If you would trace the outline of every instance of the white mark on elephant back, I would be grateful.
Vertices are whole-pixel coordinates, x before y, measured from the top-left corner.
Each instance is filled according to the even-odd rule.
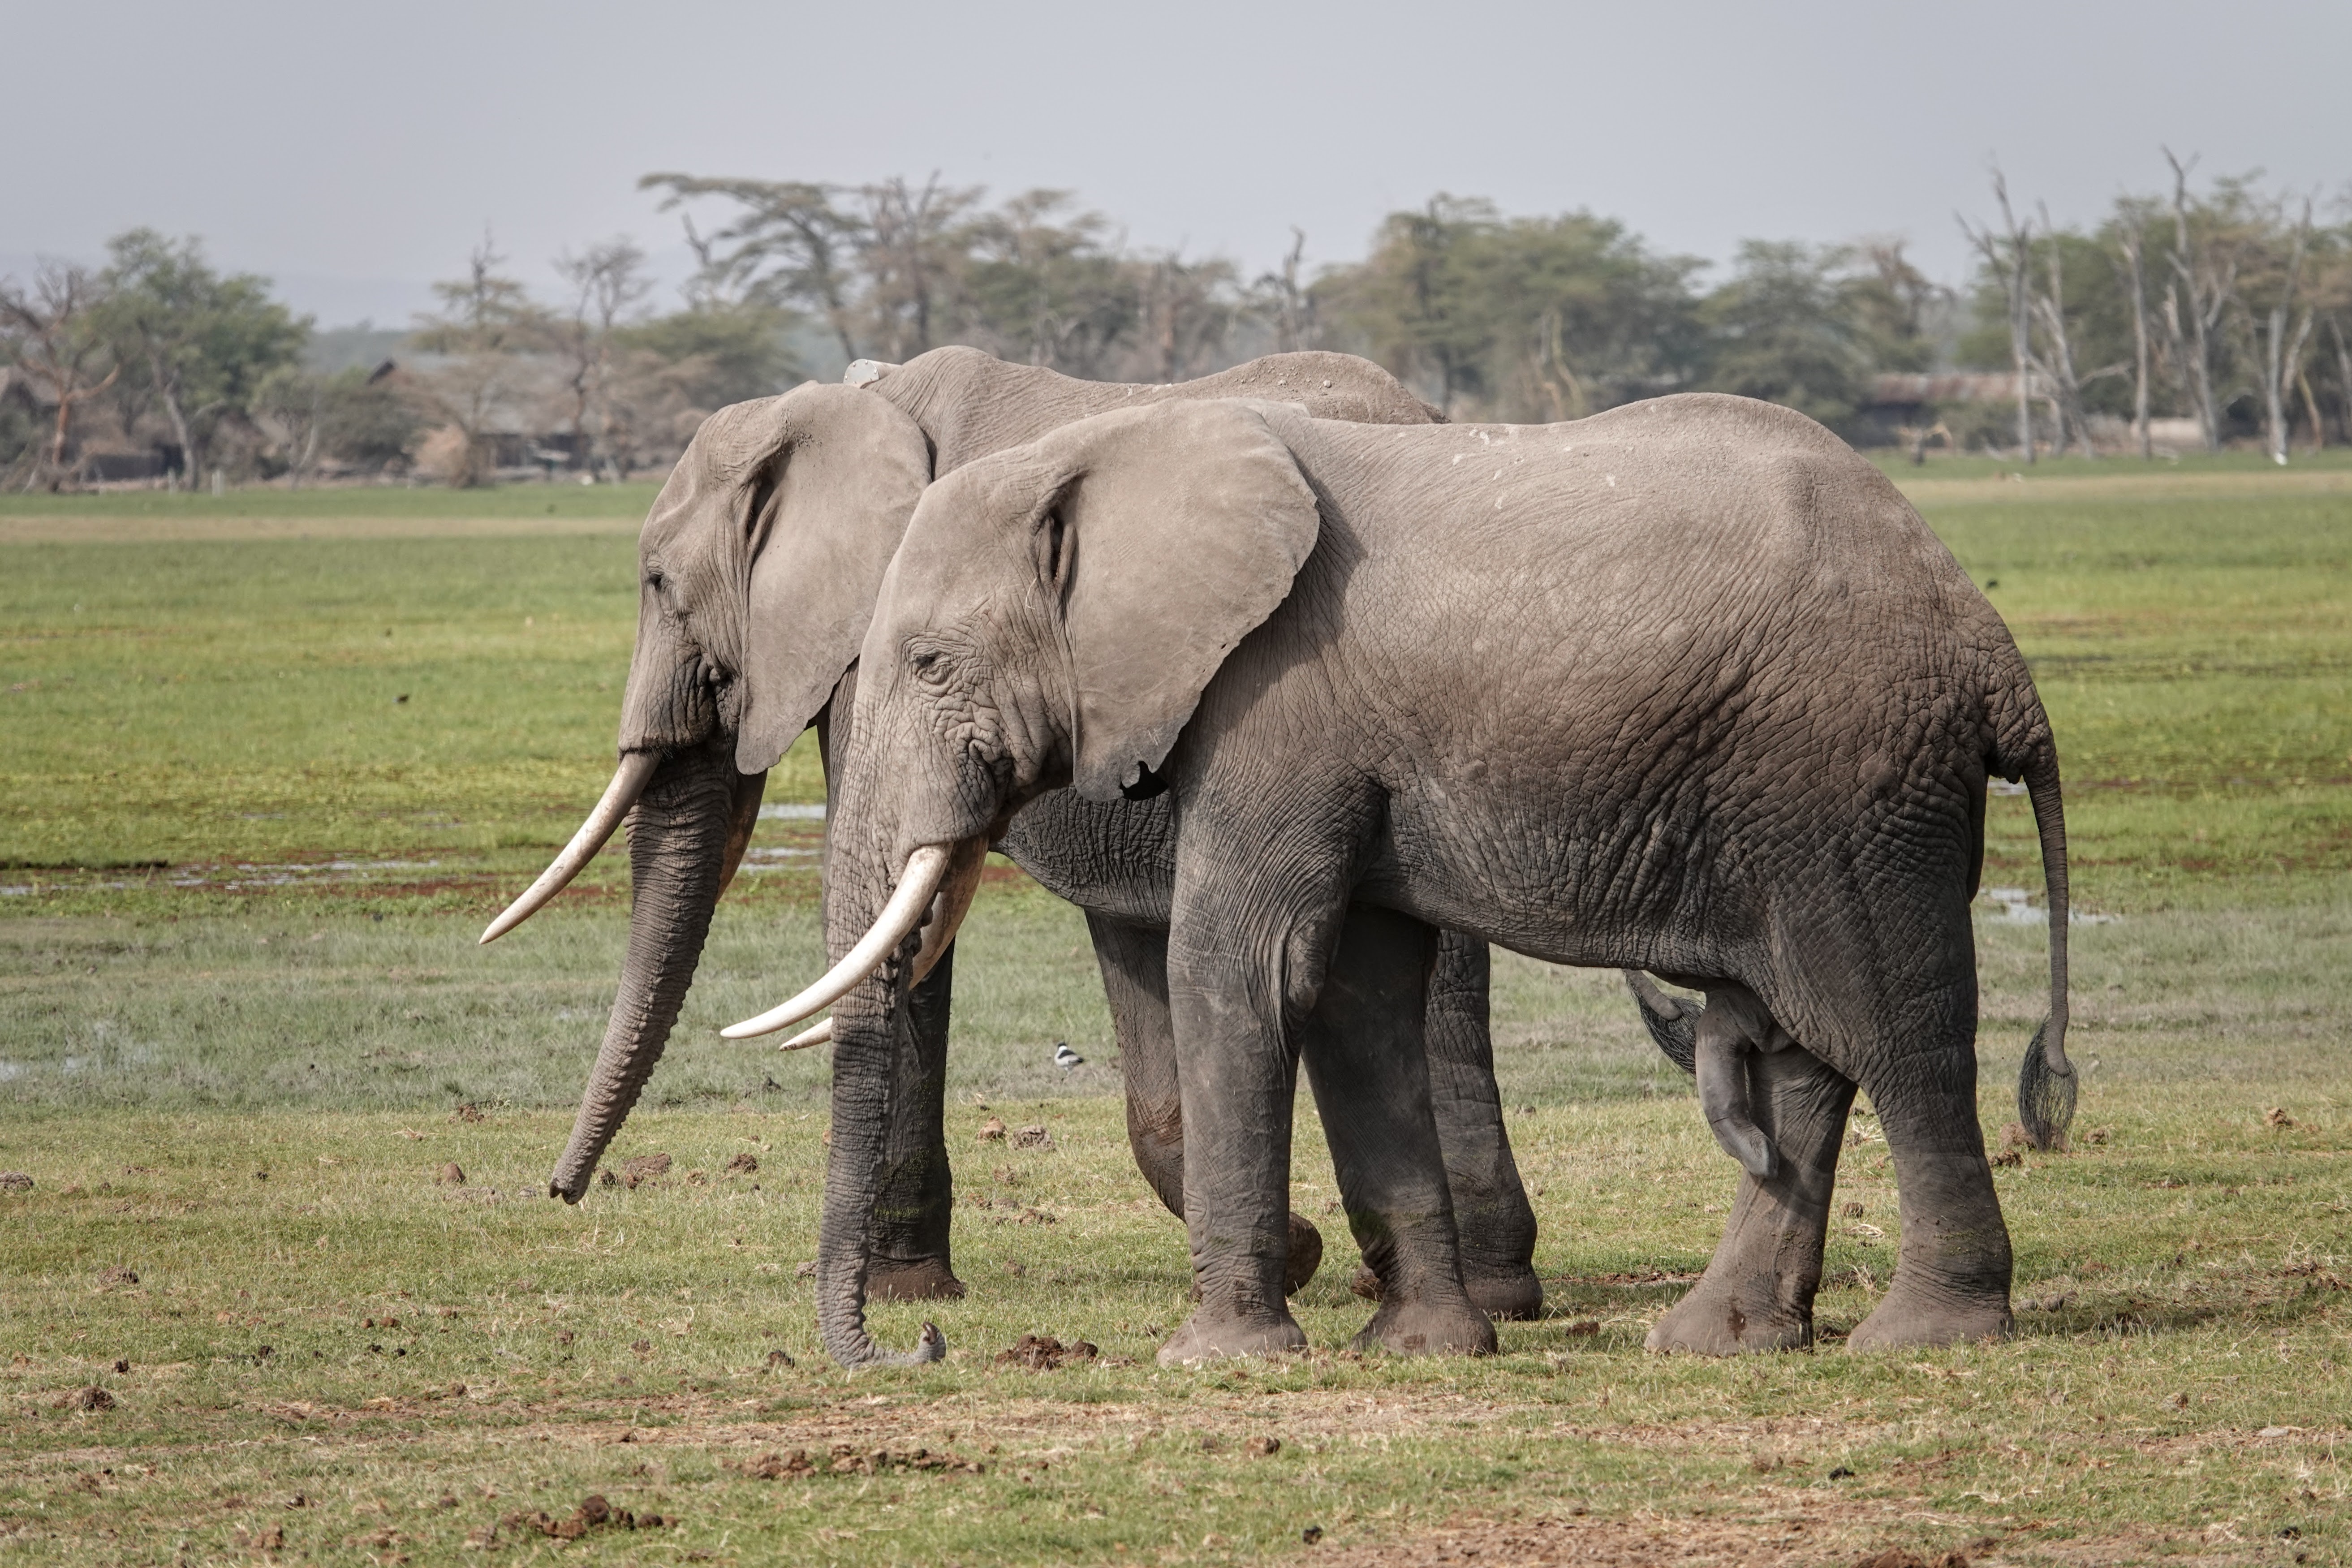
[[[865,386],[877,381],[887,371],[897,367],[887,363],[866,359],[860,359],[850,363],[844,372],[843,384],[852,386]]]

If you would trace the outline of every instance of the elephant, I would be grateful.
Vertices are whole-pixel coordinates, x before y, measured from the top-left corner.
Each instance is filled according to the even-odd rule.
[[[920,930],[949,864],[1047,791],[1102,803],[1155,789],[1175,803],[1166,977],[1187,1141],[1183,1204],[1199,1307],[1158,1352],[1163,1365],[1303,1347],[1282,1292],[1293,1076],[1304,1063],[1332,1137],[1384,1149],[1381,1169],[1342,1190],[1354,1230],[1388,1237],[1404,1289],[1365,1332],[1390,1346],[1477,1350],[1492,1332],[1455,1282],[1454,1231],[1416,1052],[1333,1037],[1319,1022],[1332,1004],[1388,1006],[1392,1034],[1415,1028],[1430,928],[1461,931],[1551,963],[1648,972],[1707,996],[1700,1015],[1653,1017],[1666,1039],[1686,1024],[1710,1121],[1744,1167],[1725,1236],[1702,1278],[1654,1329],[1651,1348],[1718,1353],[1808,1345],[1840,1141],[1857,1085],[1869,1090],[1897,1169],[1902,1231],[1895,1275],[1851,1347],[1946,1343],[2008,1331],[2011,1252],[1977,1121],[1973,927],[1989,774],[2025,781],[2049,889],[2050,1010],[2028,1068],[2065,1080],[2067,865],[2057,746],[2028,668],[1999,615],[1887,479],[1811,418],[1759,401],[1695,393],[1545,426],[1341,425],[1272,401],[1168,403],[1095,416],[958,468],[926,490],[890,566],[859,654],[856,751],[835,784],[825,920],[835,968],[799,997],[722,1032],[740,1038],[834,1009],[834,1132],[817,1257],[819,1321],[829,1353],[848,1365],[887,1358],[866,1331],[860,1282],[911,951],[952,937],[952,907]]]
[[[596,1064],[549,1190],[576,1204],[663,1052],[697,965],[714,907],[745,854],[769,768],[814,719],[832,773],[846,739],[857,649],[887,566],[926,483],[982,457],[1103,409],[1252,394],[1293,398],[1318,414],[1373,424],[1425,424],[1438,416],[1373,363],[1346,354],[1274,354],[1194,382],[1160,387],[1089,383],[949,347],[895,366],[859,361],[845,379],[719,411],[703,425],[651,510],[641,541],[641,615],[620,730],[620,764],[604,797],[549,870],[483,933],[492,941],[547,902],[631,816],[632,915],[626,963]],[[1183,1214],[1183,1136],[1165,981],[1171,802],[1087,799],[1049,791],[993,836],[1015,862],[1086,910],[1122,1055],[1131,1148],[1147,1181],[1175,1215]],[[1453,932],[1439,938],[1424,1029],[1454,1203],[1463,1216],[1468,1289],[1496,1314],[1532,1315],[1543,1296],[1531,1265],[1536,1224],[1504,1130],[1486,1029],[1487,946]],[[872,1293],[887,1300],[961,1295],[949,1248],[952,1193],[941,1121],[952,966],[940,951],[914,990],[900,1092],[893,1102],[873,1249]],[[1312,1273],[1322,1243],[1310,1222],[1293,1216],[1290,1289]]]

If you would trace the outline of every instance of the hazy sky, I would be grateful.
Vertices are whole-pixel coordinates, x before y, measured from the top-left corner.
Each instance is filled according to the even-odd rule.
[[[2352,0],[2219,5],[2179,0],[2000,0],[1933,6],[1822,3],[1290,5],[1275,0],[1149,5],[674,3],[148,3],[10,6],[0,127],[0,271],[42,253],[96,258],[106,237],[135,224],[204,236],[217,261],[266,273],[327,325],[370,314],[396,324],[429,279],[455,272],[487,225],[526,281],[551,285],[551,258],[562,248],[624,232],[682,267],[676,221],[635,186],[649,170],[854,182],[900,173],[1013,190],[1066,186],[1127,224],[1134,244],[1235,255],[1253,272],[1275,262],[1298,224],[1315,260],[1355,258],[1382,214],[1442,191],[1488,195],[1514,213],[1586,207],[1622,218],[1664,248],[1724,258],[1741,238],[1906,235],[1930,272],[1957,279],[1967,267],[1953,210],[1984,211],[1989,162],[2062,220],[2095,216],[2119,189],[2163,183],[2160,144],[2202,154],[2206,173],[2265,168],[2279,185],[2341,195],[2352,173]]]

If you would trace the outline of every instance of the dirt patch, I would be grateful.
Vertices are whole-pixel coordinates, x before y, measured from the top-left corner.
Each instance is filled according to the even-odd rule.
[[[1016,1343],[993,1358],[995,1364],[1024,1366],[1034,1371],[1057,1370],[1066,1365],[1094,1361],[1100,1353],[1097,1346],[1082,1339],[1067,1345],[1055,1337],[1024,1334]]]

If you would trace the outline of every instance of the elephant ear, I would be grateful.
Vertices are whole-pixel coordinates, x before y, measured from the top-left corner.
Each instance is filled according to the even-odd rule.
[[[1256,406],[1235,401],[1168,402],[1096,416],[1043,437],[1034,446],[1060,480],[1055,499],[1038,518],[1037,558],[1049,592],[1060,599],[1073,678],[1074,784],[1088,798],[1115,799],[1161,764],[1226,656],[1283,602],[1318,540],[1317,500],[1286,446]]]
[[[856,661],[886,573],[931,472],[930,446],[919,425],[879,395],[843,385],[808,384],[774,401],[776,418],[751,457],[766,469],[746,517],[750,552],[749,611],[740,678],[745,694],[737,747],[737,767],[746,774],[771,769],[824,706],[843,674]]]

